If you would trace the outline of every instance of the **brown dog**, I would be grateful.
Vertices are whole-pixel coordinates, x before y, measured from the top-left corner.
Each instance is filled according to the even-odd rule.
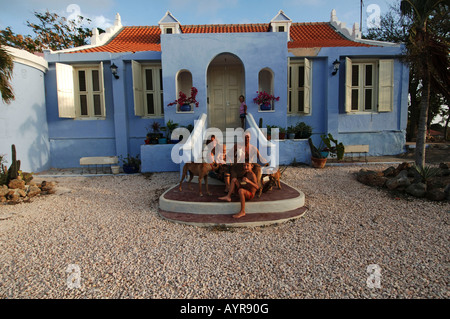
[[[288,167],[284,167],[282,171],[278,168],[279,169],[275,172],[271,174],[264,174],[263,178],[266,176],[270,177],[268,182],[264,183],[263,190],[264,193],[270,190],[275,186],[277,186],[278,189],[281,189],[281,181],[280,183],[281,176],[286,169]]]
[[[211,194],[208,189],[208,173],[213,170],[217,168],[215,164],[203,163],[186,163],[183,168],[182,178],[181,178],[179,186],[179,191],[182,192],[182,183],[186,176],[189,170],[190,178],[188,181],[189,188],[192,189],[190,183],[194,176],[198,176],[199,194],[201,196],[203,196],[202,189],[202,181],[204,178],[205,182],[206,192],[209,196]]]

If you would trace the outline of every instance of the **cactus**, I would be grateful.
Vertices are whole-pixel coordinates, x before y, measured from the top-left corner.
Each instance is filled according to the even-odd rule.
[[[12,181],[10,180],[16,179],[19,175],[20,165],[20,161],[16,159],[16,149],[14,143],[11,148],[12,150],[12,162],[10,167],[8,170],[8,175],[7,182]]]

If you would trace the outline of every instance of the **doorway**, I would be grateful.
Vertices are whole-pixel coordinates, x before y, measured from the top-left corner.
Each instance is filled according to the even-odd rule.
[[[208,68],[207,74],[208,96],[208,127],[215,127],[225,132],[226,128],[236,128],[240,127],[239,109],[240,107],[239,96],[244,94],[245,90],[244,85],[245,81],[243,64],[237,56],[229,53],[222,53],[212,60]]]

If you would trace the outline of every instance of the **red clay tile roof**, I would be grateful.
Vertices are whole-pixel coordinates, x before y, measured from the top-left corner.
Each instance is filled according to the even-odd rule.
[[[159,26],[129,26],[123,28],[117,35],[106,44],[101,46],[81,50],[72,52],[82,53],[95,52],[110,52],[114,53],[123,52],[152,51],[161,51],[160,40],[160,36],[161,32]],[[329,23],[325,22],[323,23],[292,23],[290,30],[291,41],[287,43],[289,48],[333,47],[363,46],[367,47],[371,45],[361,43],[349,40],[343,36],[332,27]],[[270,32],[270,24],[230,24],[226,25],[185,25],[181,26],[182,33],[225,33],[266,32]]]
[[[124,28],[115,37],[106,44],[101,46],[73,52],[79,53],[98,52],[110,52],[114,53],[125,52],[150,51],[161,51],[160,42],[160,37],[161,31],[159,26],[129,26]]]
[[[349,40],[336,31],[329,23],[292,23],[290,30],[290,36],[292,41],[288,43],[288,48],[300,48],[323,47],[346,47],[351,46],[355,47],[359,46],[370,47],[371,45],[366,44]]]
[[[268,32],[271,24],[221,24],[223,25],[218,25],[189,25],[181,26],[182,33],[237,33],[258,32]]]

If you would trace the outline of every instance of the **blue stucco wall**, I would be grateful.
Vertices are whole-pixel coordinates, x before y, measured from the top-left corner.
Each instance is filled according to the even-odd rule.
[[[399,58],[403,52],[403,47],[398,46],[390,47],[376,47],[322,48],[316,57],[307,57],[312,63],[312,91],[311,114],[302,116],[294,115],[288,115],[287,126],[294,125],[299,122],[304,122],[313,128],[313,142],[319,143],[321,134],[330,133],[341,142],[348,145],[355,144],[369,144],[369,154],[374,156],[399,154],[405,151],[408,101],[408,92],[409,70],[406,64],[402,63]],[[378,113],[345,113],[345,60],[347,56],[353,58],[378,58],[394,59],[394,103],[392,112]],[[341,62],[341,67],[336,76],[332,76],[333,67],[332,62],[337,59]]]
[[[9,104],[5,104],[0,100],[0,154],[6,155],[7,166],[11,165],[11,145],[15,143],[17,155],[17,159],[21,161],[21,170],[29,172],[39,172],[50,168],[50,148],[48,138],[48,129],[46,115],[46,108],[44,84],[44,72],[33,67],[20,63],[15,62],[11,84],[13,88],[16,99]]]
[[[198,90],[199,107],[194,109],[194,113],[186,114],[176,113],[175,107],[166,107],[165,112],[166,122],[169,117],[175,122],[185,125],[192,123],[203,113],[207,113],[207,72],[210,64],[217,55],[224,53],[233,54],[241,60],[245,74],[245,93],[248,110],[256,119],[263,118],[264,125],[273,125],[286,126],[287,84],[287,56],[286,33],[230,33],[208,34],[181,34],[161,35],[162,64],[164,80],[164,101],[172,101],[177,98],[176,81],[175,76],[179,70],[188,70],[192,73],[193,84]],[[274,96],[280,96],[280,100],[275,103],[276,112],[258,112],[258,106],[251,101],[257,95],[258,87],[258,75],[262,68],[268,68],[272,70],[274,77]]]
[[[207,72],[210,64],[219,54],[228,53],[235,55],[242,63],[245,74],[244,89],[249,111],[257,121],[262,117],[264,125],[276,125],[287,127],[301,121],[313,126],[313,139],[317,144],[321,134],[330,133],[345,144],[370,144],[370,155],[387,155],[398,154],[404,151],[407,114],[408,68],[397,59],[402,53],[402,47],[342,48],[323,48],[314,56],[306,56],[312,63],[312,94],[311,114],[303,116],[287,115],[287,87],[288,57],[295,57],[287,50],[285,33],[262,33],[198,34],[174,34],[161,36],[161,52],[142,52],[117,54],[103,53],[75,54],[47,54],[46,58],[49,63],[49,70],[45,76],[47,101],[48,145],[50,151],[51,167],[79,167],[79,158],[84,156],[141,155],[147,129],[155,120],[163,126],[170,119],[181,125],[192,124],[203,113],[207,113]],[[58,118],[55,63],[97,63],[103,60],[106,110],[106,118],[101,120],[79,120]],[[394,58],[394,107],[392,112],[382,113],[348,114],[344,113],[345,79],[345,56],[356,58]],[[162,63],[165,113],[164,118],[142,118],[134,114],[133,80],[131,64],[132,59],[142,63],[158,61]],[[166,105],[177,98],[176,85],[176,75],[179,70],[190,70],[194,85],[198,90],[197,100],[201,103],[192,113],[176,113],[176,108]],[[260,112],[252,100],[258,89],[258,73],[263,68],[270,68],[274,75],[274,94],[281,97],[275,104],[275,112]],[[295,148],[298,144],[283,141],[281,154],[294,154],[298,162],[309,162],[308,150]],[[336,76],[332,76],[332,62],[336,59],[341,60],[341,68]],[[113,78],[109,69],[112,62],[119,67],[119,79]],[[294,155],[289,157],[279,161],[283,164],[292,162]]]

